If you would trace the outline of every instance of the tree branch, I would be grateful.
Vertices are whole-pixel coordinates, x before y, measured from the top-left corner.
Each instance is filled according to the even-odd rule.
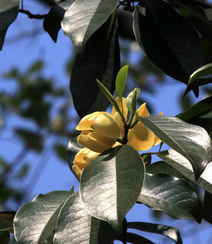
[[[31,19],[44,19],[46,16],[46,14],[42,15],[38,14],[33,14],[30,12],[26,10],[20,9],[19,8],[19,12],[23,13],[27,15],[29,15],[27,16]]]

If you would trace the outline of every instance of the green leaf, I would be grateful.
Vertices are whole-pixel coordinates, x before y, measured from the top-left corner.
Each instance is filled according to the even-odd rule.
[[[82,149],[83,149],[83,145],[82,147],[77,141],[77,137],[73,138],[73,139],[69,141],[69,143],[67,147],[67,158],[69,167],[77,179],[78,181],[79,179],[76,174],[72,168],[75,155]]]
[[[127,213],[134,205],[140,192],[144,179],[145,168],[142,160],[137,151],[130,146],[126,145],[125,145],[107,150],[91,161],[89,165],[84,169],[81,177],[80,192],[86,211],[96,218],[99,218],[111,224],[111,225],[117,233],[122,233],[122,226],[124,218]]]
[[[146,167],[146,172],[152,174],[162,173],[171,175],[178,178],[186,180],[188,179],[185,177],[178,171],[176,169],[165,162],[163,161],[158,161],[160,162],[156,162]]]
[[[90,113],[97,111],[103,111],[107,109],[109,103],[108,100],[100,90],[96,82],[96,79],[100,80],[105,87],[112,93],[114,92],[116,76],[119,70],[120,66],[120,60],[117,27],[116,17],[114,13],[104,25],[99,29],[94,34],[89,40],[85,48],[84,59],[78,54],[72,71],[70,87],[74,103],[75,108],[80,117],[82,117]]]
[[[10,211],[6,211],[8,212],[0,212],[0,231],[5,231],[14,229],[13,228],[13,222],[14,216],[16,212]]]
[[[202,65],[202,55],[200,39],[196,31],[189,22],[178,14],[170,5],[163,1],[159,0],[142,0],[136,7],[134,14],[134,23],[133,23],[135,35],[139,45],[144,48],[144,50],[151,61],[160,69],[170,76],[186,84],[188,83],[189,76],[198,68]],[[196,96],[198,91],[195,90]]]
[[[199,223],[201,222],[201,203],[197,194],[191,186],[183,180],[166,174],[157,174],[153,175],[153,174],[146,173],[145,182],[140,195],[139,194],[138,200],[149,207],[155,210],[159,210],[164,212],[174,218],[179,219],[190,219],[195,221]]]
[[[100,28],[104,24],[111,14],[115,9],[116,5],[118,4],[118,0],[90,0],[88,5],[87,0],[76,0],[66,12],[64,16],[63,20],[61,24],[65,35],[66,35],[70,38],[80,54],[83,56],[84,52],[85,45],[88,40],[96,30]]]
[[[149,223],[141,222],[128,222],[127,227],[147,232],[149,232],[166,236],[167,237],[174,241],[177,244],[182,244],[182,240],[179,232],[176,228],[164,225],[158,224]]]
[[[129,66],[130,65],[126,65],[122,67],[118,73],[117,77],[116,78],[116,88],[117,94],[121,101],[123,96],[123,95],[126,82]]]
[[[198,69],[192,73],[189,79],[188,85],[189,85],[195,80],[201,77],[208,76],[208,75],[212,75],[212,63],[205,65]]]
[[[173,167],[183,175],[190,180],[194,182],[201,187],[206,190],[212,193],[212,177],[211,179],[212,171],[212,164],[210,163],[208,164],[206,168],[197,181],[195,179],[195,175],[191,165],[189,161],[184,157],[180,154],[175,151],[176,150],[171,149],[170,150],[162,152],[157,153],[157,156]]]
[[[62,160],[66,162],[67,160],[66,154],[66,150],[63,144],[57,144],[57,142],[54,146],[54,150],[55,150],[58,157]]]
[[[135,107],[136,104],[135,104],[140,92],[140,89],[139,88],[135,88],[132,92],[130,92],[126,99],[126,105],[129,111],[132,112]]]
[[[73,244],[86,243],[94,244],[99,243],[106,244],[113,243],[114,237],[114,232],[112,228],[107,223],[93,217],[89,215],[85,209],[78,192],[77,192],[70,196],[66,202],[61,210],[56,229],[54,239],[54,244],[69,243]]]
[[[17,17],[19,10],[19,8],[20,0],[0,0],[0,24],[0,50],[2,50],[3,45],[6,33],[9,26],[14,22]]]
[[[65,2],[61,2],[60,4],[53,6],[49,12],[46,16],[43,22],[43,26],[45,31],[48,32],[53,41],[56,42],[57,40],[58,33],[61,27],[61,22],[66,11],[75,1],[76,0],[68,0]]]
[[[203,214],[203,218],[208,222],[211,224],[212,224],[212,207],[211,209],[212,203],[212,194],[206,191],[205,190],[204,199]]]
[[[175,117],[167,116],[150,116],[145,118],[139,116],[139,120],[149,129],[165,143],[182,155],[187,159],[188,159],[192,166],[194,171],[196,180],[200,177],[208,163],[212,161],[212,152],[211,141],[209,136],[207,132],[202,127],[186,123],[179,119]]]
[[[183,121],[187,121],[191,119],[196,116],[199,116],[204,113],[208,112],[212,110],[212,96],[211,96],[199,102],[193,106],[188,109],[184,112],[177,116],[179,118],[183,120]]]
[[[0,243],[3,244],[8,244],[10,240],[10,235],[9,231],[4,231],[0,233]]]
[[[18,243],[32,243],[43,244],[44,242],[53,231],[56,225],[57,220],[59,212],[62,206],[66,200],[72,193],[72,191],[54,191],[44,195],[40,194],[36,197],[30,202],[26,204],[19,210],[15,216],[14,221],[14,234],[16,239]]]

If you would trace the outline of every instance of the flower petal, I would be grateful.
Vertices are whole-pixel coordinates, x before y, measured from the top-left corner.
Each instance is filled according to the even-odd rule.
[[[148,109],[146,107],[146,103],[143,103],[139,108],[137,111],[138,111],[138,115],[142,117],[148,117],[150,115]]]
[[[106,137],[115,138],[119,137],[120,133],[120,129],[117,123],[109,113],[105,112],[99,112],[95,117],[93,121],[94,130],[100,134],[106,136]]]
[[[128,142],[127,144],[132,146],[135,149],[139,151],[144,151],[149,150],[152,146],[154,141],[155,135],[143,125],[138,125],[138,124],[133,127],[133,128],[129,130],[128,137]]]
[[[76,130],[93,130],[93,120],[99,112],[96,112],[89,114],[83,117],[80,121],[77,127],[76,126]]]
[[[116,141],[116,138],[109,138],[102,135],[97,132],[91,132],[87,135],[80,134],[77,139],[80,144],[85,147],[86,147],[95,152],[99,152],[100,153],[106,150],[107,149],[111,148]]]
[[[79,179],[80,179],[82,172],[83,171],[79,169],[78,166],[74,165],[73,164],[72,169],[75,173]]]

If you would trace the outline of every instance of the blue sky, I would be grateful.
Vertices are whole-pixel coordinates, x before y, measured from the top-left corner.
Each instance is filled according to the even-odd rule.
[[[56,79],[58,84],[68,87],[70,78],[65,74],[64,65],[71,54],[72,45],[70,40],[60,31],[56,45],[46,32],[42,31],[42,20],[32,20],[20,13],[17,20],[9,27],[2,52],[0,54],[1,65],[0,66],[0,76],[1,82],[0,91],[14,88],[7,83],[2,80],[2,74],[8,71],[13,67],[17,67],[24,72],[34,61],[42,58],[46,63],[45,75]],[[191,244],[197,243],[209,244],[212,234],[209,224],[204,223],[200,226],[190,221],[178,220],[174,220],[166,215],[162,218],[157,220],[152,217],[152,211],[146,207],[141,205],[136,205],[127,216],[128,221],[139,221],[160,223],[177,227],[182,233],[182,237],[189,235],[191,236],[185,239],[184,244]],[[76,191],[79,185],[69,169],[68,164],[60,163],[57,157],[51,156],[43,166],[42,171],[38,174],[39,180],[30,195],[30,200],[40,193],[45,193],[56,190],[69,190],[74,185]],[[182,111],[177,105],[179,95],[183,93],[184,89],[186,88],[184,84],[175,82],[170,78],[166,86],[163,86],[155,96],[143,94],[143,98],[151,102],[155,109],[155,115],[161,111],[166,115],[174,116]],[[10,161],[14,159],[21,149],[20,145],[14,142],[12,136],[9,132],[4,134],[4,138],[0,138],[0,156],[3,156]],[[29,0],[24,2],[24,8],[35,14],[39,13],[43,14],[47,13],[48,9],[40,7]],[[41,28],[41,33],[32,38],[24,39],[19,42],[12,38],[22,35],[22,31],[30,31]],[[148,234],[144,236],[151,236],[153,241],[158,244],[167,243],[174,243],[166,240],[152,234]],[[27,161],[38,162],[45,160],[45,155],[35,159],[36,155],[32,153],[28,156]],[[32,163],[29,176],[25,183],[28,184],[31,176],[36,168],[36,163]],[[21,121],[17,118],[9,120],[9,128]],[[194,100],[196,98],[192,96]]]

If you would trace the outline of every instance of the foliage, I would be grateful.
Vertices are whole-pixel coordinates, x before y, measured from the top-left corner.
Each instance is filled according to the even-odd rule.
[[[211,55],[206,51],[211,49],[211,16],[212,6],[204,1],[189,0],[183,1],[170,0],[166,1],[160,0],[120,1],[93,0],[89,1],[79,0],[55,1],[49,13],[43,16],[33,15],[23,9],[18,10],[19,1],[11,0],[0,0],[0,38],[0,46],[2,47],[8,27],[13,23],[19,11],[35,18],[44,18],[44,28],[55,42],[60,28],[72,41],[78,53],[72,69],[70,88],[75,108],[82,121],[86,121],[87,128],[83,129],[78,139],[72,137],[67,149],[67,158],[71,170],[76,154],[82,150],[80,136],[87,140],[98,131],[92,139],[96,143],[100,142],[100,134],[115,139],[106,150],[97,150],[95,146],[91,148],[86,144],[89,150],[100,153],[81,168],[82,174],[76,174],[80,182],[80,188],[78,192],[68,191],[52,192],[44,195],[40,195],[20,208],[16,213],[10,212],[0,213],[0,239],[2,243],[9,243],[9,234],[14,232],[17,243],[113,243],[115,239],[125,243],[152,243],[140,235],[127,232],[131,228],[164,235],[176,243],[182,243],[179,231],[169,226],[160,226],[139,222],[127,222],[125,216],[136,203],[142,203],[153,209],[159,210],[177,219],[190,219],[199,223],[203,218],[211,224],[210,210],[212,189],[211,174],[212,148],[210,136],[212,132],[211,122],[212,116],[211,96],[191,107],[181,114],[175,117],[160,115],[151,117],[146,110],[141,115],[140,108],[136,111],[136,105],[140,95],[137,88],[130,90],[124,105],[123,98],[129,66],[125,66],[120,70],[120,52],[118,35],[117,12],[121,5],[124,10],[133,12],[133,28],[136,41],[152,63],[169,76],[186,85],[185,95],[192,90],[197,97],[200,87],[211,83]],[[10,105],[26,118],[35,118],[38,133],[17,127],[16,132],[26,143],[26,151],[31,149],[39,152],[42,148],[42,132],[49,122],[50,103],[45,99],[47,94],[57,97],[58,93],[65,96],[64,91],[53,89],[51,81],[42,79],[36,72],[41,70],[42,64],[38,62],[22,75],[15,69],[6,77],[19,79],[21,100],[15,96],[10,99]],[[150,142],[151,146],[165,143],[172,149],[152,153],[146,152],[139,153],[133,144],[128,144],[130,131],[134,131],[137,140]],[[112,127],[105,128],[108,122],[102,119],[101,125],[93,123],[93,113],[104,114],[110,101],[113,105],[114,119]],[[58,123],[48,125],[49,133],[61,130],[67,135],[64,124]],[[118,134],[114,137],[108,129],[114,128],[114,123],[120,123]],[[201,187],[205,195],[203,205],[196,190],[197,186]],[[151,164],[150,154],[155,154],[163,160]],[[57,143],[53,148],[61,156],[61,144]],[[8,171],[7,167],[1,178],[3,184]],[[112,97],[115,87],[119,100]],[[38,105],[43,115],[37,116]],[[22,83],[27,83],[27,88],[23,87]],[[129,117],[124,113],[129,109]],[[4,94],[0,95],[5,99]]]

